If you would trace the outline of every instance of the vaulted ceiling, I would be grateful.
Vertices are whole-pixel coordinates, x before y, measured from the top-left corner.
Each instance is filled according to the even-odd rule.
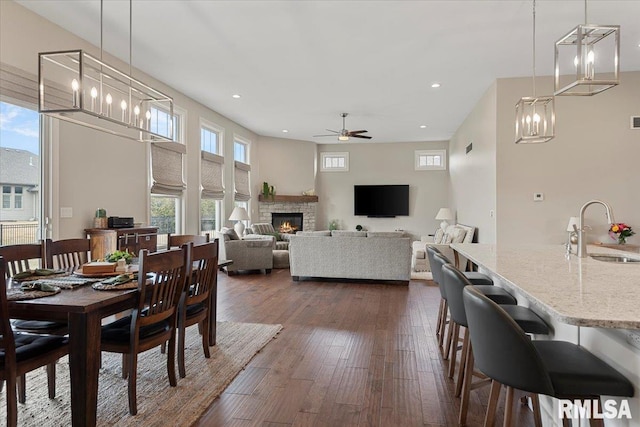
[[[337,142],[334,137],[312,138],[317,134],[326,134],[325,128],[341,130],[340,112],[349,112],[347,129],[368,129],[373,143],[448,140],[495,78],[532,76],[532,1],[511,0],[421,1],[256,1],[132,0],[132,65],[260,135],[323,142]],[[584,2],[575,0],[537,0],[536,75],[553,75],[554,42],[584,20]],[[640,70],[640,1],[589,0],[588,22],[621,25],[621,71]],[[18,0],[20,4],[100,47],[100,0]],[[105,0],[103,10],[103,49],[129,63],[129,1]]]

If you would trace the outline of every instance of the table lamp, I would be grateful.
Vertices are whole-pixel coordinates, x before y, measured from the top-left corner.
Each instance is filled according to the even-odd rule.
[[[437,220],[442,220],[441,224],[440,222],[440,226],[444,231],[449,225],[448,220],[453,220],[454,216],[452,212],[449,208],[440,208],[435,218]]]
[[[229,220],[233,221],[237,221],[234,226],[234,230],[235,230],[239,237],[243,237],[245,226],[242,221],[251,219],[250,218],[245,208],[236,206],[230,215]]]
[[[579,225],[579,217],[570,217],[569,223],[568,223],[566,231],[569,232],[569,240],[571,244],[577,244],[577,234],[574,228],[574,224],[577,228]]]

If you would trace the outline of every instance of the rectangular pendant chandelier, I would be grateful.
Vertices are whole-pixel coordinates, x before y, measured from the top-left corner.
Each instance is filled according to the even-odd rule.
[[[554,97],[548,96],[540,97],[523,97],[516,105],[516,130],[515,141],[517,144],[528,143],[544,143],[554,138],[555,132],[555,118]]]
[[[173,99],[167,95],[112,67],[82,50],[71,50],[39,53],[39,112],[63,120],[137,141],[172,141],[174,131],[172,121],[160,123],[159,117],[173,117]],[[166,113],[158,115],[158,110]]]
[[[601,92],[619,84],[620,25],[602,25],[586,24],[579,25],[561,38],[555,44],[555,78],[554,85],[555,95],[590,96]]]

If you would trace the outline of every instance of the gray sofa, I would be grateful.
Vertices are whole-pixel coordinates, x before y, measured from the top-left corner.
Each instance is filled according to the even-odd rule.
[[[224,228],[219,232],[214,232],[214,238],[219,239],[219,259],[231,260],[234,262],[225,268],[228,274],[232,274],[236,271],[243,270],[264,270],[266,274],[271,273],[273,266],[273,251],[275,248],[275,239],[273,236],[251,235],[247,235],[240,240],[232,229]]]
[[[385,232],[328,231],[324,232],[301,232],[289,238],[290,269],[293,280],[297,280],[301,277],[339,278],[350,279],[363,279],[387,281],[402,281],[408,283],[410,279],[411,259],[411,239],[403,236],[402,232]]]

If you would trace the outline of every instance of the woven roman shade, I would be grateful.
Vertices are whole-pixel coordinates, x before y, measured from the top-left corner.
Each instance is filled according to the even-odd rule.
[[[235,161],[234,173],[235,195],[235,201],[249,201],[251,196],[250,192],[249,173],[251,169],[250,165],[239,161]]]
[[[151,144],[151,162],[153,183],[150,193],[177,196],[181,195],[186,186],[183,180],[183,156],[186,152],[186,146],[180,143],[174,142],[156,142]]]
[[[224,196],[223,175],[224,157],[205,151],[201,151],[201,178],[202,192],[201,197],[211,199],[222,200]]]
[[[30,105],[38,106],[38,85],[37,76],[24,71],[5,63],[0,63],[0,92],[9,98],[22,101]]]

